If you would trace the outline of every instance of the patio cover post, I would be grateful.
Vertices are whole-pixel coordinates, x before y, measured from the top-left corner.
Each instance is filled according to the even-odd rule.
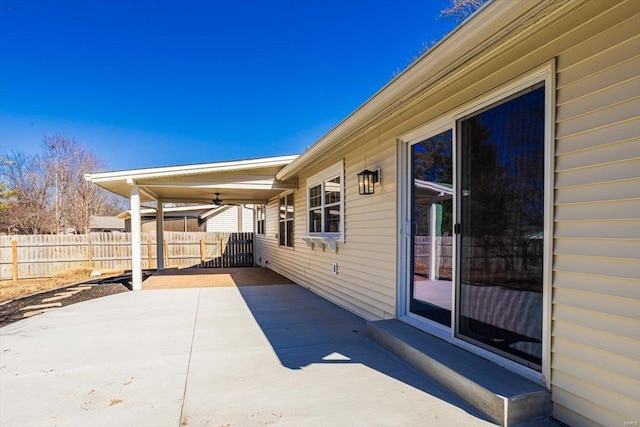
[[[130,196],[131,218],[132,271],[132,290],[141,290],[142,288],[141,246],[141,213],[139,188],[132,179],[127,181],[131,185]]]
[[[160,271],[164,270],[164,236],[163,232],[164,224],[164,220],[163,199],[159,198],[157,201],[156,220],[156,244],[157,260],[156,262],[157,270]]]
[[[429,280],[435,280],[438,278],[436,273],[437,263],[437,235],[436,237],[437,229],[437,205],[435,202],[430,205],[430,255]]]

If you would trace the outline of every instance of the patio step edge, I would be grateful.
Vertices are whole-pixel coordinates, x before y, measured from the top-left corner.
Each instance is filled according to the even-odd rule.
[[[463,349],[400,321],[394,319],[390,320],[371,321],[367,323],[367,337],[419,371],[450,390],[499,425],[508,426],[521,425],[537,421],[549,420],[551,416],[551,400],[549,391],[543,386]]]

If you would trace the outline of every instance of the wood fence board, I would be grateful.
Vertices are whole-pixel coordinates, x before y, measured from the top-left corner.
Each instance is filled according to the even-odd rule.
[[[86,267],[98,269],[131,270],[131,233],[92,233],[85,235],[0,235],[0,279],[12,279],[12,241],[17,241],[18,265],[18,278],[50,277],[58,272],[77,267]],[[242,265],[253,265],[253,254],[252,233],[194,232],[165,232],[164,236],[168,249],[169,265],[183,268],[200,264],[202,260],[201,248],[204,247],[204,261],[223,257],[223,247],[228,246],[236,255],[226,257],[235,259],[238,254],[244,254],[241,258]],[[141,233],[142,253],[142,269],[154,268],[157,264],[157,250],[155,233]],[[150,266],[148,240],[152,241]],[[237,260],[225,264],[238,264]],[[248,247],[252,253],[247,254]],[[240,237],[230,237],[237,234]],[[201,246],[201,239],[205,243]]]

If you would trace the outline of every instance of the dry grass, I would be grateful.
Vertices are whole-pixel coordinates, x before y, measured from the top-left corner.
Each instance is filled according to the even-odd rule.
[[[20,297],[61,287],[83,281],[88,280],[93,270],[89,268],[74,268],[56,274],[52,277],[48,278],[28,279],[19,279],[18,281],[8,280],[0,280],[0,303]],[[115,275],[122,274],[123,270],[111,270],[107,271],[101,270],[104,274],[99,277],[107,277]]]

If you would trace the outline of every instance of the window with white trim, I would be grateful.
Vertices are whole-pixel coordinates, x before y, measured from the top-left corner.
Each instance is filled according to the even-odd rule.
[[[294,229],[294,193],[290,193],[279,197],[279,246],[293,247]]]
[[[343,240],[344,224],[344,182],[343,161],[340,162],[307,180],[307,192],[308,218],[307,231],[310,236],[319,235],[326,236],[330,236],[339,240]]]

